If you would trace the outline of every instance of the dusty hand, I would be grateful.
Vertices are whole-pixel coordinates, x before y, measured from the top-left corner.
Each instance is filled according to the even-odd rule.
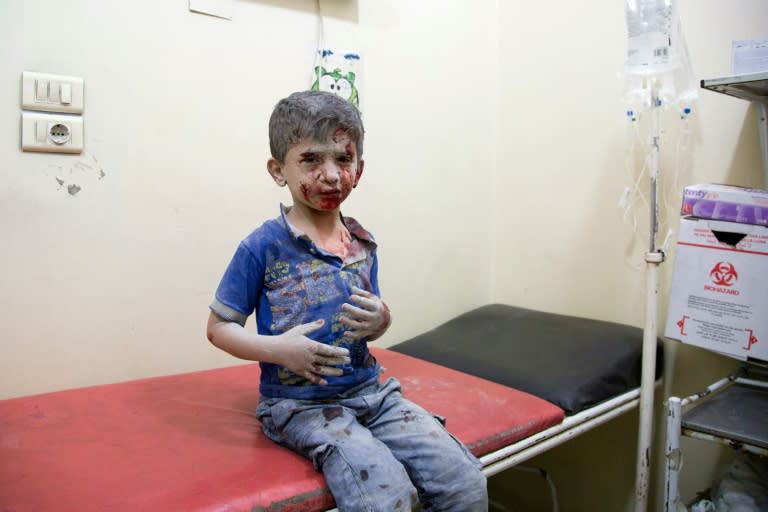
[[[365,338],[374,339],[380,336],[388,328],[391,318],[389,309],[379,297],[372,293],[353,286],[353,293],[349,300],[357,305],[344,303],[341,310],[347,314],[341,317],[341,322],[350,329],[344,333],[345,337],[355,340]]]
[[[321,320],[297,326],[280,335],[277,341],[275,362],[280,365],[315,384],[326,385],[327,381],[321,375],[339,376],[343,374],[343,370],[335,367],[337,365],[350,363],[349,351],[345,348],[327,345],[309,339],[306,335],[321,327],[325,321]]]

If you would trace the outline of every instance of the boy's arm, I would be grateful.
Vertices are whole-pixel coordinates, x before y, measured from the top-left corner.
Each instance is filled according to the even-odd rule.
[[[327,375],[339,376],[343,374],[342,370],[333,366],[350,363],[349,351],[344,348],[327,345],[309,339],[307,335],[321,327],[323,323],[323,319],[313,322],[297,326],[280,335],[271,336],[252,333],[237,323],[226,320],[210,311],[207,327],[207,337],[213,345],[238,358],[276,364],[280,365],[315,384],[324,385],[328,382],[320,376]]]

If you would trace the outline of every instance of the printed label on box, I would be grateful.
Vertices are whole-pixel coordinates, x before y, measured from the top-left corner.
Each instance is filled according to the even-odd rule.
[[[768,228],[688,218],[682,220],[677,250],[665,335],[670,338],[740,359],[752,358],[762,360],[768,359],[768,338],[768,324],[768,235]],[[725,237],[738,241],[733,245],[718,240]]]

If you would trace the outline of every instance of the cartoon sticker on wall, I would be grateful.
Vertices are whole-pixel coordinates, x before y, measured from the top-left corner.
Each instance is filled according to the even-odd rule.
[[[358,53],[344,52],[339,52],[329,49],[321,49],[318,53],[313,75],[312,90],[319,90],[333,93],[360,108],[359,81],[359,71],[360,57]]]

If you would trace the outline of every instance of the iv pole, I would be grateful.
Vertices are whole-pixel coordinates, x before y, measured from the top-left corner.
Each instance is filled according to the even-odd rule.
[[[659,267],[664,260],[664,253],[656,247],[658,228],[659,208],[658,203],[660,148],[659,122],[661,101],[659,97],[659,81],[655,78],[649,78],[649,84],[651,96],[650,125],[651,148],[649,157],[650,175],[650,224],[649,249],[645,256],[646,266],[646,303],[643,342],[641,385],[639,413],[639,426],[637,456],[637,466],[635,486],[635,512],[647,512],[649,477],[651,462],[651,446],[653,426],[655,370],[656,364],[658,309]]]

